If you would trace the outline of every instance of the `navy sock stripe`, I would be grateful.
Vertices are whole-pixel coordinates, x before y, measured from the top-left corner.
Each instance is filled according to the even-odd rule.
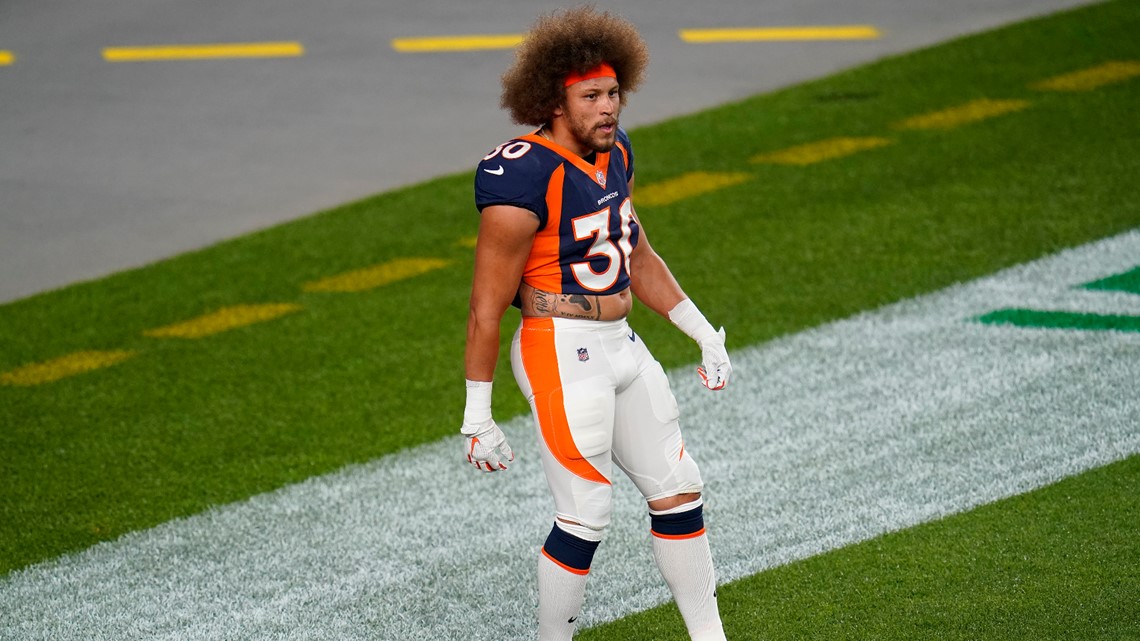
[[[659,515],[651,515],[651,528],[654,533],[666,536],[683,536],[698,533],[704,528],[703,517],[703,506],[698,506],[693,509],[682,513]]]
[[[552,559],[568,567],[584,571],[589,569],[595,552],[599,546],[599,542],[585,540],[572,535],[555,525],[552,529],[542,548]]]

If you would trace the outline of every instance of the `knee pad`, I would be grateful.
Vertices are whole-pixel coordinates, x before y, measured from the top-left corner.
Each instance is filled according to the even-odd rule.
[[[634,480],[648,502],[681,494],[700,493],[704,490],[703,480],[697,463],[689,454],[687,450],[682,450],[680,458],[671,468],[664,470],[655,477],[647,475]]]
[[[601,541],[603,531],[610,524],[612,512],[612,486],[575,479],[569,485],[555,490],[552,484],[555,496],[556,515],[559,525],[574,535],[587,540]]]
[[[672,476],[672,480],[675,485],[674,490],[677,494],[692,493],[699,493],[703,491],[704,484],[697,463],[689,454],[686,450],[682,450],[681,459]]]
[[[567,517],[561,517],[555,522],[555,527],[577,538],[596,543],[602,541],[604,530],[604,525],[600,527],[587,525],[577,522],[568,522],[563,519]]]

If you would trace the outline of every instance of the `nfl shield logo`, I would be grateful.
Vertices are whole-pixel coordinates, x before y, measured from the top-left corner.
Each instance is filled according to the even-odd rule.
[[[596,178],[598,183],[604,188],[606,185],[606,177],[604,173],[600,170],[596,170]]]
[[[589,360],[589,355],[587,349],[583,347],[583,348],[577,348],[578,358],[580,362],[585,362]]]

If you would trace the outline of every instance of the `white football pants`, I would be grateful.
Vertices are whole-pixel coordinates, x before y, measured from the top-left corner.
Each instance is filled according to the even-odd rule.
[[[597,536],[582,537],[599,540],[612,512],[612,468],[615,463],[633,482],[647,501],[703,490],[703,486],[697,464],[685,450],[679,427],[679,410],[662,367],[624,320],[608,321],[526,317],[514,337],[511,354],[515,378],[529,402],[535,418],[544,471],[554,499],[557,518],[585,526]]]

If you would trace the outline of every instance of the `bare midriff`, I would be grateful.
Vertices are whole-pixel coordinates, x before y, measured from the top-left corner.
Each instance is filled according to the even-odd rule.
[[[521,302],[521,312],[524,317],[554,317],[606,321],[617,320],[627,316],[632,306],[632,294],[628,288],[615,294],[603,295],[564,294],[547,292],[523,283],[519,290]]]

